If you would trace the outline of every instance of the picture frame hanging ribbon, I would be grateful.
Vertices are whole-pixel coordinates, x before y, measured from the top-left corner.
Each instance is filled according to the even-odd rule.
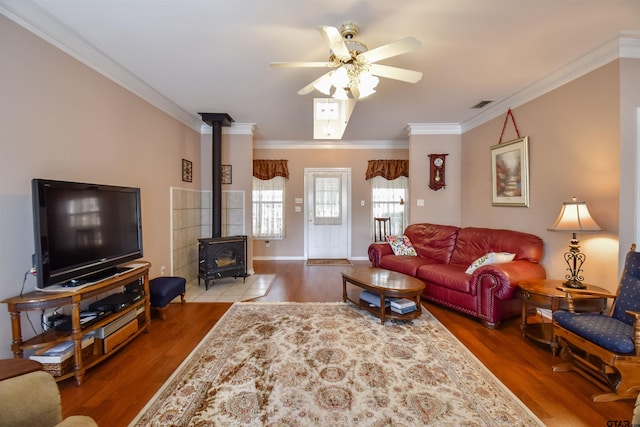
[[[509,117],[511,118],[514,127],[517,135],[517,139],[521,139],[520,134],[513,114],[511,109],[509,108],[506,114],[501,133],[498,143],[499,144],[501,144]]]

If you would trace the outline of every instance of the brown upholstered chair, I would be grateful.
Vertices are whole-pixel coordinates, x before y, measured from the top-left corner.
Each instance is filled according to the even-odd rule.
[[[52,375],[47,372],[40,370],[41,366],[33,368],[26,363],[28,369],[24,369],[22,373],[16,373],[12,366],[23,361],[19,359],[8,359],[0,364],[0,427],[31,427],[35,426],[42,427],[98,427],[91,417],[79,415],[70,416],[63,420],[62,418],[61,399],[58,386]],[[23,362],[30,362],[35,366],[36,362],[27,360]]]

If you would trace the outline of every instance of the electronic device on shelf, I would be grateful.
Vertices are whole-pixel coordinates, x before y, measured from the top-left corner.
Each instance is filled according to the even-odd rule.
[[[98,311],[85,311],[80,313],[80,324],[81,328],[85,328],[95,323],[108,314],[108,312]],[[71,316],[65,315],[61,315],[61,321],[55,323],[55,329],[61,331],[68,331],[72,330],[72,321]]]
[[[120,273],[118,265],[143,257],[142,242],[141,199],[140,188],[38,179],[32,179],[32,194],[35,248],[35,262],[38,288],[57,287],[67,287],[71,290],[80,287],[84,287]]]
[[[114,293],[89,305],[89,310],[99,312],[109,312],[116,313],[142,299],[142,295],[138,293]]]

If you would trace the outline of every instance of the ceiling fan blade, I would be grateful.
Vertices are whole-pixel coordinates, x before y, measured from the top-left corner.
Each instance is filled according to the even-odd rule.
[[[337,28],[328,26],[319,27],[320,32],[324,35],[328,43],[331,50],[335,55],[338,59],[344,62],[351,60],[351,55],[346,45],[342,36]]]
[[[372,63],[391,57],[403,54],[419,48],[422,46],[420,41],[414,37],[407,37],[397,41],[372,49],[362,53],[357,56],[356,59],[365,62]]]
[[[369,64],[369,72],[374,75],[378,76],[402,81],[410,83],[415,83],[421,80],[423,74],[420,72],[405,69],[378,64]]]
[[[310,93],[314,91],[316,88],[315,89],[315,84],[328,74],[332,72],[331,71],[327,73],[326,73],[303,88],[298,91],[297,94],[301,95],[305,95]]]
[[[288,68],[331,68],[336,66],[333,63],[329,62],[273,62],[270,65],[273,67]]]

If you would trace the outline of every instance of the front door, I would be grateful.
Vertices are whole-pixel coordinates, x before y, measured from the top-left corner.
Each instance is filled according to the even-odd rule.
[[[305,214],[307,219],[305,228],[306,254],[307,259],[341,259],[350,257],[351,238],[350,231],[350,190],[351,170],[345,168],[321,169],[305,168]]]

